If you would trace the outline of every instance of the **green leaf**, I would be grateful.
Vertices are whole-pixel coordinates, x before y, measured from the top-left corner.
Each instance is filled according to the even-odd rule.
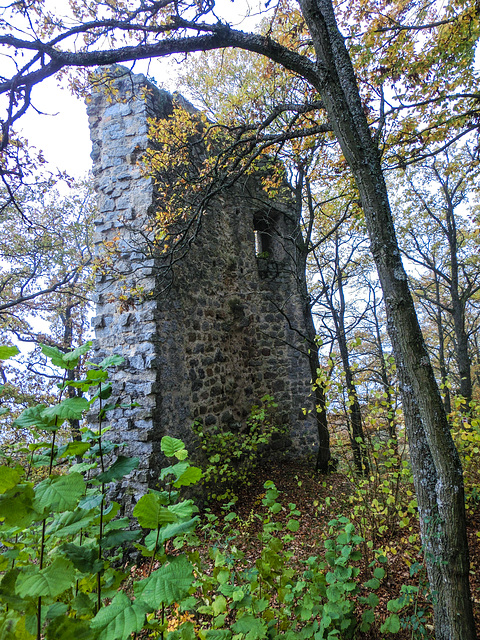
[[[100,382],[106,381],[108,378],[108,372],[100,369],[89,369],[86,374],[86,380],[90,383],[94,383],[98,384]]]
[[[133,602],[121,591],[115,595],[110,605],[101,608],[91,622],[91,629],[96,632],[95,637],[99,640],[127,640],[132,633],[139,633],[143,628],[145,619],[145,615],[150,609],[145,603],[138,599]]]
[[[365,632],[369,630],[370,626],[374,623],[375,619],[375,615],[373,610],[369,609],[362,613],[362,628],[361,630]]]
[[[87,513],[83,510],[77,509],[74,511],[68,511],[63,513],[52,522],[48,526],[46,531],[47,535],[53,534],[58,538],[64,538],[68,536],[75,535],[90,525],[97,515],[92,511]]]
[[[63,421],[70,420],[80,420],[82,417],[84,412],[89,408],[90,404],[88,400],[84,397],[75,396],[75,397],[65,399],[60,403],[51,407],[49,407],[44,410],[42,415],[48,419],[55,420],[56,418],[58,424]]]
[[[10,467],[0,466],[0,495],[11,489],[17,485],[21,477],[20,473],[16,470]]]
[[[17,346],[7,346],[4,345],[0,346],[0,360],[4,361],[16,355],[20,352]]]
[[[111,531],[102,538],[102,548],[109,549],[114,548],[119,546],[125,542],[131,542],[137,540],[142,537],[142,532],[137,530],[138,531],[128,530],[119,530],[115,531]]]
[[[381,626],[379,632],[384,633],[388,632],[393,634],[398,632],[401,626],[400,623],[400,619],[396,613],[389,616]]]
[[[58,458],[76,455],[83,456],[89,448],[90,450],[91,444],[87,442],[73,441],[64,446],[60,448],[57,454]]]
[[[95,395],[95,399],[100,398],[103,400],[109,399],[112,395],[113,389],[111,382],[107,382],[99,387],[98,393]],[[105,405],[103,408],[103,412],[109,411],[111,409],[115,408],[120,405]]]
[[[182,461],[174,465],[163,468],[160,473],[160,479],[162,480],[166,477],[171,474],[175,475],[176,479],[178,479],[188,469],[190,465],[189,465],[188,461]]]
[[[220,596],[216,596],[213,602],[212,607],[214,615],[216,616],[226,611],[227,609],[227,603],[226,598],[222,595],[218,595]]]
[[[85,492],[85,482],[83,476],[79,473],[72,473],[65,476],[52,476],[38,484],[35,490],[35,496],[34,507],[40,512],[47,509],[50,511],[71,511],[76,507],[78,502]]]
[[[163,525],[175,522],[177,520],[177,516],[161,505],[159,497],[151,493],[143,495],[137,503],[133,511],[133,515],[137,518],[139,523],[142,528],[155,529]]]
[[[267,626],[264,620],[254,617],[253,615],[247,614],[238,619],[232,626],[232,630],[236,633],[240,633],[245,635],[246,640],[259,640],[266,637]]]
[[[67,612],[69,608],[67,604],[59,602],[55,602],[54,604],[49,607],[46,616],[46,620],[52,620],[60,616],[64,616]]]
[[[188,499],[190,500],[185,500],[172,505],[168,506],[169,511],[175,514],[179,518],[183,519],[187,518],[191,518],[193,514],[198,512],[199,510],[197,506],[192,499]]]
[[[218,630],[208,629],[210,630],[199,630],[198,634],[201,640],[229,640],[232,636],[232,632],[229,630],[220,629]]]
[[[17,595],[15,586],[20,570],[16,568],[7,572],[2,578],[0,584],[0,600],[3,605],[19,610],[24,610],[25,604],[22,598]]]
[[[232,594],[233,601],[236,602],[241,602],[245,596],[243,589],[239,588],[235,588]]]
[[[83,573],[96,573],[103,568],[103,561],[98,559],[98,546],[88,546],[84,545],[80,546],[72,543],[65,543],[59,548],[60,552],[64,554],[77,570]]]
[[[96,463],[84,462],[80,462],[82,463],[75,464],[70,467],[70,472],[78,472],[83,474],[84,472],[97,468],[98,464]]]
[[[161,441],[161,451],[168,457],[173,457],[176,453],[185,449],[185,446],[182,440],[178,439],[168,436],[164,436]]]
[[[53,347],[46,345],[42,344],[41,349],[42,353],[48,357],[51,361],[54,366],[59,367],[65,369],[69,368],[64,360],[64,353],[59,350],[58,347]]]
[[[94,479],[101,483],[109,483],[123,478],[134,469],[137,468],[139,461],[139,457],[132,458],[124,456],[118,456],[117,459],[109,469],[103,473],[100,474]]]
[[[376,567],[374,570],[373,575],[374,573],[374,577],[380,580],[384,578],[385,574],[385,569],[384,569],[381,567]]]
[[[159,543],[162,544],[167,540],[185,533],[191,532],[195,529],[196,525],[199,520],[199,516],[195,516],[195,517],[187,521],[170,524],[163,527],[160,529]]]
[[[20,484],[0,495],[0,520],[3,520],[5,525],[10,526],[23,527],[27,527],[35,518],[39,516],[34,507],[34,499],[35,495],[32,486],[28,484]]]
[[[92,341],[89,341],[83,345],[81,345],[75,349],[71,351],[64,354],[63,357],[64,362],[71,364],[74,366],[78,365],[79,358],[87,353],[91,349],[92,345]]]
[[[89,510],[97,508],[101,503],[103,499],[103,496],[95,486],[93,493],[88,493],[78,504],[78,508],[85,510]],[[91,489],[88,491],[92,491]]]
[[[17,419],[13,422],[13,426],[20,429],[28,428],[34,426],[40,429],[49,429],[55,425],[55,420],[44,415],[45,406],[41,404],[28,408],[23,411]]]
[[[91,629],[88,621],[63,616],[57,618],[50,623],[46,629],[46,636],[47,640],[94,640],[94,634]]]
[[[153,608],[157,609],[163,604],[169,605],[175,602],[179,602],[182,598],[186,596],[193,582],[193,567],[185,556],[176,556],[171,558],[148,578],[139,582],[135,586],[135,594],[138,595]]]
[[[124,363],[125,362],[125,358],[119,355],[114,354],[112,355],[107,357],[98,364],[97,366],[102,369],[105,369],[112,366],[118,366]]]
[[[291,519],[288,521],[286,526],[288,530],[294,533],[298,531],[300,525],[299,521],[294,519]]]
[[[376,594],[372,593],[369,593],[367,597],[364,600],[368,605],[372,607],[376,607],[379,603],[379,598]]]
[[[380,581],[376,578],[371,578],[371,579],[367,581],[364,583],[364,587],[374,590],[378,589],[380,585]]]
[[[402,597],[401,597],[394,600],[392,600],[388,601],[387,606],[387,610],[393,613],[398,613],[405,606],[406,602],[406,600]]]
[[[76,612],[77,616],[86,616],[90,618],[94,615],[96,608],[96,594],[92,593],[88,594],[83,592],[79,592],[71,602],[71,606],[72,610]]]
[[[75,575],[71,563],[64,558],[57,557],[52,564],[41,570],[36,567],[28,567],[29,571],[19,574],[16,583],[16,592],[20,597],[30,599],[46,596],[54,598],[58,596],[75,583]]]
[[[129,517],[125,516],[117,519],[110,518],[109,522],[105,525],[104,530],[105,533],[115,530],[124,529],[128,528],[130,521]],[[119,510],[115,509],[115,516],[118,511]],[[106,519],[104,516],[104,523],[108,521]],[[105,509],[104,514],[107,513]],[[108,509],[111,506],[109,505]],[[114,503],[117,504],[119,503]]]
[[[196,483],[201,479],[203,474],[200,468],[193,466],[189,466],[172,485],[176,488],[183,486],[188,486],[192,484]]]

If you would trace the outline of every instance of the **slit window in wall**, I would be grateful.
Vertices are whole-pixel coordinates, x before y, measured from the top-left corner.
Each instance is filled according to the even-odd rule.
[[[275,219],[272,215],[258,212],[254,217],[255,252],[260,278],[274,279],[278,274],[278,266],[275,260],[275,248],[274,233]]]
[[[273,257],[272,228],[272,220],[263,214],[262,216],[254,216],[255,251],[255,254],[257,258],[271,259]]]

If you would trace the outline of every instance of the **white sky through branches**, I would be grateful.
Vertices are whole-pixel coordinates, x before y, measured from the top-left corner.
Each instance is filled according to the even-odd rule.
[[[15,128],[19,134],[28,139],[29,143],[37,149],[42,150],[51,170],[65,171],[72,177],[79,179],[87,177],[91,167],[90,153],[91,147],[85,103],[71,94],[68,88],[60,88],[58,79],[50,78],[33,88],[32,95],[32,104],[39,113],[31,107]],[[235,28],[253,30],[260,20],[270,13],[272,9],[265,11],[264,2],[243,0],[234,3],[233,0],[218,0],[215,4],[215,15],[231,23]],[[155,79],[158,85],[171,92],[175,91],[177,87],[176,77],[183,57],[178,56],[150,61],[145,60],[134,63],[125,63],[136,73],[142,73]],[[60,15],[65,14],[66,7],[65,1],[47,0],[46,8]],[[64,79],[62,86],[67,85]]]

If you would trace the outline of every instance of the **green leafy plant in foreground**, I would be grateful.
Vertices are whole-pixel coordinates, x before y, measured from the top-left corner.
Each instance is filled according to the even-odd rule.
[[[289,548],[300,526],[300,513],[293,502],[284,507],[279,500],[280,493],[273,483],[268,480],[262,502],[266,510],[259,535],[261,552],[254,566],[245,566],[245,557],[235,543],[243,534],[241,521],[233,511],[226,516],[225,545],[218,539],[209,551],[214,567],[212,572],[203,578],[200,586],[204,604],[197,609],[205,618],[206,629],[198,631],[199,638],[251,639],[255,640],[264,638],[294,640],[300,639],[329,640],[336,638],[354,638],[356,631],[367,631],[374,620],[374,610],[380,601],[375,592],[385,574],[383,566],[387,559],[380,555],[368,570],[371,578],[358,582],[362,538],[355,533],[354,526],[343,516],[329,522],[329,535],[324,542],[324,553],[304,559],[300,558]],[[359,620],[358,607],[359,602],[363,610]],[[214,525],[210,517],[209,528]]]
[[[300,514],[295,504],[282,505],[277,487],[268,480],[262,499],[263,513],[254,513],[254,518],[261,521],[260,552],[254,564],[248,562],[237,541],[244,534],[241,521],[228,504],[222,530],[215,515],[207,517],[207,549],[201,554],[195,545],[205,545],[195,533],[199,519],[194,501],[182,498],[181,489],[199,482],[203,472],[190,464],[183,442],[167,436],[161,440],[161,450],[173,462],[159,473],[160,489],[148,492],[135,505],[132,518],[120,517],[120,505],[108,500],[108,488],[135,469],[138,460],[118,455],[114,445],[106,440],[105,418],[118,404],[111,401],[112,388],[108,380],[108,368],[123,361],[116,355],[96,365],[91,364],[82,380],[61,383],[58,402],[51,407],[39,406],[29,408],[17,418],[17,425],[35,432],[36,441],[27,447],[31,457],[25,466],[8,457],[0,470],[0,638],[7,640],[126,640],[139,634],[164,640],[311,640],[351,639],[371,628],[379,600],[375,592],[385,574],[386,557],[372,550],[370,563],[362,553],[366,542],[346,516],[331,520],[320,554],[301,559],[290,548],[301,525]],[[425,629],[423,611],[418,609],[414,588],[404,588],[399,598],[389,603],[390,614],[382,628],[382,633],[395,633],[402,627]],[[79,418],[95,404],[99,417],[98,429],[83,428],[81,441],[56,443],[58,430],[65,421]],[[87,345],[68,354],[43,348],[54,364],[66,370],[87,352]],[[133,566],[123,562],[122,548],[134,545],[144,559],[141,579],[132,579]],[[32,467],[45,468],[45,478],[35,483],[29,478]],[[68,384],[90,397],[63,398]]]
[[[135,514],[141,527],[150,530],[142,549],[152,560],[148,577],[136,583],[134,600],[118,588],[131,573],[116,568],[122,555],[121,546],[142,537],[142,530],[130,530],[130,519],[117,517],[121,505],[107,500],[107,487],[123,478],[137,466],[138,460],[114,454],[114,445],[104,440],[104,420],[107,412],[118,405],[107,403],[112,391],[107,369],[122,362],[122,358],[113,355],[97,365],[91,364],[83,380],[59,384],[58,404],[48,407],[39,405],[26,409],[15,422],[18,427],[31,429],[40,441],[31,445],[31,459],[27,469],[12,460],[0,468],[0,571],[4,573],[0,583],[0,636],[6,640],[40,638],[70,640],[124,640],[144,627],[147,614],[180,600],[190,589],[193,568],[185,557],[168,557],[163,549],[165,541],[194,527],[197,508],[191,500],[177,501],[179,488],[199,480],[201,471],[189,465],[183,442],[167,437],[162,440],[162,451],[178,461],[161,473],[166,489],[145,495],[136,505]],[[81,441],[57,445],[56,434],[64,421],[80,419],[96,402],[98,407],[99,424],[97,433],[84,428]],[[86,345],[68,354],[44,345],[42,350],[56,366],[66,370],[75,366],[90,346]],[[28,471],[35,464],[44,465],[47,460],[48,476],[36,484],[29,480]],[[90,398],[79,396],[63,399],[67,385],[91,394]],[[66,461],[68,465],[67,473],[59,475],[58,470]],[[161,565],[153,570],[153,560]],[[82,456],[82,462],[76,463],[76,456]],[[162,629],[161,619],[156,625]]]

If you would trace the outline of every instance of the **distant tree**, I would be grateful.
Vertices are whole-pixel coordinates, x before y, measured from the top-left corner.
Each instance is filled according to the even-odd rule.
[[[24,186],[15,193],[15,198],[0,212],[0,338],[2,342],[30,345],[22,359],[22,368],[2,370],[5,385],[1,401],[9,403],[9,398],[15,398],[21,406],[38,401],[44,395],[49,395],[52,385],[59,381],[58,373],[45,367],[45,360],[38,347],[41,342],[67,352],[85,341],[89,336],[91,293],[93,284],[91,235],[95,209],[92,194],[87,187],[69,188],[69,195],[61,195],[49,181],[43,184],[39,181],[37,189]],[[72,379],[78,373],[72,370],[67,372]]]
[[[364,234],[355,230],[355,221],[350,220],[348,224],[339,227],[325,243],[316,247],[313,253],[314,268],[312,279],[318,283],[315,288],[315,315],[319,324],[320,336],[327,330],[339,351],[345,377],[347,412],[350,436],[356,470],[361,475],[368,473],[369,464],[365,446],[365,439],[360,401],[357,390],[349,345],[363,314],[355,313],[357,306],[352,300],[349,304],[346,297],[352,294],[352,280],[359,266],[358,261],[361,257],[359,249],[366,239]]]
[[[411,276],[414,291],[424,306],[432,308],[438,335],[440,375],[443,384],[448,383],[445,359],[445,320],[450,317],[453,332],[455,357],[459,383],[459,392],[464,398],[464,407],[467,411],[472,398],[471,358],[469,352],[468,318],[470,305],[480,291],[480,264],[478,239],[475,227],[470,217],[478,166],[478,150],[472,151],[468,145],[460,149],[449,149],[429,163],[406,173],[407,189],[402,193],[403,212],[405,216],[403,249],[407,257],[417,268],[418,276]]]

